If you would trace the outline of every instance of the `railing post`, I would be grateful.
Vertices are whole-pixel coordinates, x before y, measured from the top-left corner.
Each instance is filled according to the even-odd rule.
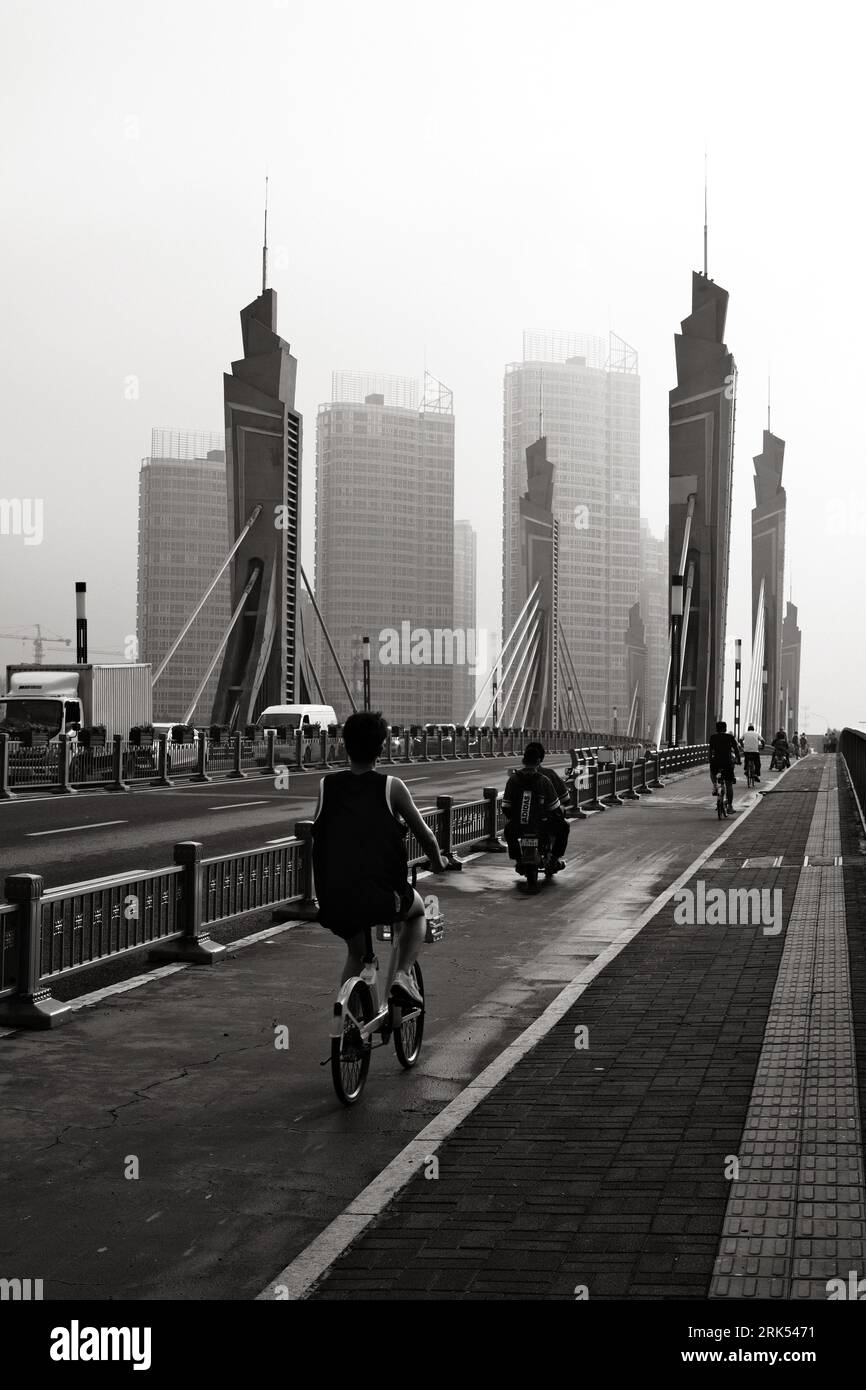
[[[422,751],[418,759],[419,762],[430,762],[429,749],[429,731],[425,728],[422,735]]]
[[[641,795],[651,795],[652,791],[647,779],[647,768],[648,756],[645,752],[640,764],[641,768],[641,783],[639,787],[639,791]]]
[[[587,805],[587,811],[601,812],[607,809],[605,805],[601,802],[599,795],[599,763],[595,758],[589,772],[591,797]]]
[[[639,801],[640,797],[638,793],[635,789],[635,764],[633,760],[627,764],[629,776],[628,788],[623,794],[623,799],[631,801]]]
[[[303,731],[299,728],[295,730],[294,738],[295,742],[295,759],[296,769],[300,772],[303,768]]]
[[[276,729],[265,729],[266,743],[266,751],[267,769],[268,775],[272,777],[276,775]]]
[[[302,897],[300,902],[292,905],[292,912],[297,911],[299,916],[314,919],[318,912],[318,904],[314,891],[312,851],[313,847],[313,822],[309,820],[295,822],[294,835],[302,844]]]
[[[169,787],[173,785],[168,774],[168,740],[167,735],[162,734],[158,736],[158,764],[156,785],[165,787]]]
[[[319,732],[319,762],[322,767],[327,768],[328,764],[327,753],[327,737],[328,739],[327,729],[320,727]]]
[[[152,946],[148,954],[150,960],[178,961],[209,966],[226,953],[226,946],[210,941],[207,931],[202,932],[203,896],[202,843],[192,841],[175,843],[173,856],[175,863],[182,866],[180,907],[181,923],[181,936]]]
[[[71,784],[71,768],[72,744],[68,734],[59,734],[59,748],[58,765],[59,783],[54,794],[77,794],[76,790]]]
[[[113,791],[129,791],[130,788],[124,777],[124,761],[123,736],[116,733],[113,737],[112,758],[112,782],[108,790]]]
[[[198,731],[197,736],[197,770],[191,779],[192,782],[199,783],[207,783],[212,780],[206,771],[206,763],[207,747],[206,734],[202,731]]]
[[[494,788],[484,788],[482,794],[487,804],[486,812],[487,832],[486,837],[481,847],[487,852],[500,853],[508,853],[507,848],[499,839],[497,831],[498,790]]]
[[[15,793],[10,790],[9,779],[9,751],[10,745],[8,736],[4,733],[0,735],[0,801],[16,799]]]
[[[16,993],[0,1002],[0,1022],[21,1028],[48,1029],[68,1020],[73,1015],[68,1004],[53,999],[48,988],[40,988],[41,964],[41,941],[43,877],[36,874],[14,874],[5,879],[5,898],[16,904],[18,909],[14,917],[0,917],[0,930],[8,930],[11,921],[17,936]]]
[[[234,747],[234,765],[233,770],[227,775],[232,779],[244,779],[246,775],[242,769],[242,735],[239,730],[234,737],[235,742]]]
[[[437,809],[444,812],[444,828],[442,836],[439,842],[442,854],[450,870],[462,870],[464,864],[456,858],[453,849],[453,810],[454,798],[450,795],[437,795],[436,802]]]

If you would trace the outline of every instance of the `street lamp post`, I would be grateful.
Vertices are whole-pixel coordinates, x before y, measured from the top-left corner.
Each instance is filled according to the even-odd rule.
[[[734,730],[736,739],[739,740],[741,731],[741,669],[742,639],[735,639],[735,676],[734,699]]]
[[[369,711],[371,706],[370,677],[370,659],[371,645],[369,637],[365,636],[362,643],[363,669],[363,707],[365,711]]]
[[[618,709],[615,705],[613,708],[613,733],[615,739],[618,734]]]
[[[493,693],[492,720],[492,726],[494,730],[498,727],[498,700],[497,696],[498,688],[498,684],[496,678],[494,677],[492,689]]]
[[[671,581],[672,659],[671,737],[671,744],[677,747],[679,740],[680,672],[680,645],[683,610],[683,575],[673,575]]]

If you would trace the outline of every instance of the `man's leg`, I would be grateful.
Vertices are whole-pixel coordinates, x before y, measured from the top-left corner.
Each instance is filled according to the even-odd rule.
[[[363,931],[346,940],[347,950],[347,957],[340,983],[344,983],[353,976],[360,974],[363,966],[363,959],[365,948],[365,935]]]
[[[558,860],[562,858],[565,852],[568,842],[570,831],[570,826],[567,820],[563,818],[556,820],[552,823],[553,855]]]
[[[733,771],[725,775],[725,785],[727,806],[728,810],[733,809]]]
[[[417,958],[426,933],[426,919],[424,903],[419,893],[415,891],[412,904],[405,918],[392,924],[392,949],[386,982],[385,998],[389,996],[393,982],[397,973],[408,973]]]

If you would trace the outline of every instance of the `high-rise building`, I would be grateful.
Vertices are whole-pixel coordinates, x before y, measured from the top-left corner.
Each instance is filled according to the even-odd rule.
[[[459,723],[465,720],[475,702],[478,657],[482,656],[477,636],[477,536],[469,520],[459,520],[454,522],[454,602],[453,621],[455,630],[461,630],[467,635],[472,634],[472,652],[476,659],[472,664],[468,661],[453,668],[453,722]]]
[[[669,636],[669,609],[668,538],[659,539],[652,533],[648,520],[640,518],[640,609],[645,628],[647,652],[646,683],[646,719],[640,731],[640,737],[655,738],[664,698],[670,651]]]
[[[420,406],[416,382],[408,379],[339,372],[333,374],[331,401],[319,407],[317,426],[316,597],[338,656],[360,707],[362,694],[362,638],[371,640],[371,702],[393,724],[451,721],[454,698],[454,668],[469,655],[454,638],[454,418],[451,392],[428,376]],[[330,657],[319,674],[330,703],[346,704]]]
[[[505,367],[504,398],[503,641],[507,638],[521,610],[520,499],[527,489],[526,449],[542,436],[546,439],[547,457],[554,469],[553,515],[558,523],[558,617],[594,730],[611,732],[616,709],[622,727],[627,722],[630,698],[625,635],[629,627],[629,611],[639,595],[640,385],[637,353],[613,333],[605,339],[572,335],[524,333],[523,361]]]
[[[229,547],[226,508],[226,482],[224,441],[221,435],[162,429],[152,430],[151,455],[142,461],[139,484],[137,619],[140,661],[151,662],[155,671],[227,556]],[[214,656],[230,619],[228,574],[224,575],[154,688],[154,718],[181,721]],[[200,723],[208,720],[217,680],[216,672],[210,678],[197,705],[194,717]]]

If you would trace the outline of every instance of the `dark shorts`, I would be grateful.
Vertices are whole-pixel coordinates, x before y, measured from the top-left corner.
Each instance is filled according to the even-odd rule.
[[[363,931],[365,925],[387,925],[406,920],[414,903],[415,889],[407,882],[400,891],[392,890],[389,895],[385,892],[379,893],[377,902],[367,904],[364,910],[360,912],[357,901],[338,907],[331,905],[327,910],[320,908],[318,919],[321,925],[344,941],[348,941]]]

